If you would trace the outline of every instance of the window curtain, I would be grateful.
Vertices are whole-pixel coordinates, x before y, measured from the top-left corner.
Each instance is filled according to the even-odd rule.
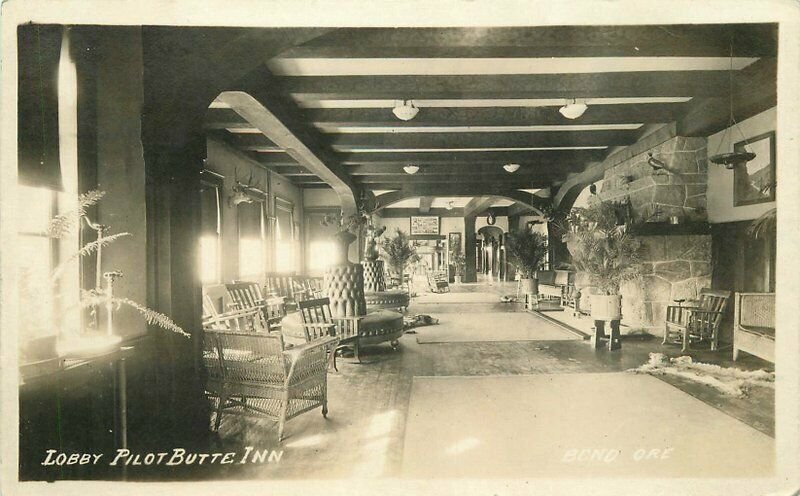
[[[60,191],[62,187],[61,170],[59,154],[58,71],[61,51],[63,27],[54,25],[40,25],[31,24],[18,27],[17,35],[18,47],[18,164],[19,182],[24,185],[47,188]]]
[[[276,197],[275,200],[275,234],[276,252],[275,267],[276,271],[285,273],[294,272],[296,269],[296,249],[294,240],[295,236],[294,229],[294,207],[292,203],[286,200]]]
[[[203,184],[200,192],[201,198],[201,236],[216,236],[220,233],[219,199],[219,190],[216,186]]]
[[[239,234],[240,238],[245,238],[252,239],[256,238],[261,239],[263,236],[263,202],[241,203],[237,208],[239,220]]]

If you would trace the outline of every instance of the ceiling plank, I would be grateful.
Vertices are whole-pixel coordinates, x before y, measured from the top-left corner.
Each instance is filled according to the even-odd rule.
[[[435,198],[431,196],[420,197],[419,212],[424,213],[428,213],[431,211],[431,207]]]
[[[414,76],[294,76],[278,78],[281,91],[298,95],[305,99],[387,99],[408,98],[423,99],[470,98],[566,98],[684,96],[717,96],[728,87],[728,71],[654,71],[649,72],[543,74]]]
[[[392,148],[471,148],[526,147],[595,146],[610,146],[627,145],[636,141],[637,131],[604,130],[600,131],[566,132],[562,131],[544,132],[497,132],[483,133],[479,132],[453,133],[384,133],[342,134],[331,135],[330,144],[335,147],[347,147],[351,149]]]

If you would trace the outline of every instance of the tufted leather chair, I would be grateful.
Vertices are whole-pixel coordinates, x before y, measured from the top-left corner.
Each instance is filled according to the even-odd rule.
[[[325,272],[324,280],[325,286],[330,303],[331,312],[334,317],[349,317],[366,315],[366,304],[364,292],[364,270],[361,264],[331,265]]]
[[[385,291],[386,287],[384,276],[384,263],[381,259],[376,261],[365,261],[361,263],[364,269],[364,288],[365,292],[378,292]]]

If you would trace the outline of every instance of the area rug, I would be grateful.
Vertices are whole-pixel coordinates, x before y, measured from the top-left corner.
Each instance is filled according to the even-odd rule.
[[[527,312],[491,313],[475,313],[470,312],[461,314],[450,313],[438,315],[439,325],[417,329],[417,340],[420,344],[466,342],[530,341],[563,340],[580,339],[575,335],[558,326]]]
[[[694,362],[690,356],[684,356],[673,358],[667,358],[663,353],[650,353],[648,362],[637,368],[628,370],[629,372],[640,373],[647,373],[655,375],[672,375],[710,386],[729,396],[742,397],[746,395],[750,388],[755,386],[774,388],[775,374],[764,370],[747,371],[732,367],[722,367],[718,365],[699,362]]]
[[[430,293],[424,294],[412,299],[411,304],[450,303],[492,303],[500,301],[500,295],[495,293],[485,292],[450,292],[448,293]]]
[[[773,472],[775,443],[770,437],[654,377],[623,373],[514,376],[414,377],[404,440],[402,476],[412,478],[635,477],[756,477],[769,475]]]

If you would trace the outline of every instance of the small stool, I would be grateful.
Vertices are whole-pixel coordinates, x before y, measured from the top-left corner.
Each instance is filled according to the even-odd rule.
[[[607,321],[601,320],[594,320],[594,333],[591,338],[592,345],[594,349],[599,349],[606,345],[609,351],[617,350],[622,348],[620,337],[620,320],[610,320],[610,336],[607,336],[604,331],[605,323]]]

